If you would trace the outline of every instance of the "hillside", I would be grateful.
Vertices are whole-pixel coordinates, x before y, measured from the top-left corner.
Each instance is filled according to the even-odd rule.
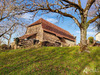
[[[91,75],[99,75],[100,73],[100,47],[94,47],[90,48],[90,53],[85,52],[80,54],[79,53],[78,51],[79,47],[40,47],[42,48],[32,49],[20,49],[14,50],[0,51],[0,75],[9,75],[7,74],[12,75],[79,75],[77,74],[82,75],[86,74]]]

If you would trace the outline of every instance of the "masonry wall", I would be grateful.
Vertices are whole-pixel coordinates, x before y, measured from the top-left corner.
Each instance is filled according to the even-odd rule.
[[[33,44],[33,39],[26,40],[22,39],[24,40],[20,40],[18,45],[21,46],[21,45],[25,47],[32,46]]]
[[[47,32],[43,32],[43,39],[44,41],[48,41],[53,43],[58,42],[60,42],[59,38],[55,35]]]
[[[40,41],[43,41],[43,29],[41,24],[37,25],[35,25],[27,28],[26,34],[35,34],[36,32],[36,39]]]
[[[25,34],[35,34],[27,39],[24,39],[20,40],[18,45],[21,47],[22,45],[22,47],[26,47],[33,46],[33,40],[34,38],[40,41],[40,42],[43,41],[43,30],[41,24],[37,24],[39,25],[35,25],[27,28],[27,30]]]
[[[100,34],[99,32],[96,36],[96,41],[100,41]]]
[[[65,39],[67,47],[68,46],[75,46],[76,44],[76,42],[66,39]]]
[[[57,42],[61,42],[62,43],[62,45],[67,46],[75,46],[76,44],[76,42],[66,39],[65,40],[64,38],[65,42],[62,42],[61,41],[58,37],[54,35],[47,32],[43,32],[43,40],[46,41],[46,40],[52,42],[53,43]]]
[[[19,40],[19,45],[26,46],[26,47],[34,45],[33,44],[33,38],[36,38],[36,34],[30,37],[31,38]]]

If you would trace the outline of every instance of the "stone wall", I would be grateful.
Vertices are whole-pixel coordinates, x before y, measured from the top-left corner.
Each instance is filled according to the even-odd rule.
[[[43,30],[41,24],[37,25],[35,25],[27,28],[26,34],[35,34],[27,39],[24,39],[20,40],[18,45],[21,47],[21,46],[24,47],[32,46],[33,44],[33,39],[36,38],[34,39],[41,41],[39,42],[43,41]]]
[[[11,43],[11,47],[12,49],[16,49],[17,47],[15,43],[15,41]]]
[[[59,38],[55,35],[47,32],[43,32],[43,41],[48,41],[53,43],[58,42],[60,42]]]
[[[18,46],[19,46],[22,47],[20,46],[25,47],[32,46],[33,44],[33,39],[28,39],[30,40],[20,40],[18,44]]]
[[[36,39],[40,41],[43,41],[43,29],[41,24],[37,25],[35,25],[27,28],[26,34],[32,34],[36,33]]]
[[[38,34],[34,34],[34,35],[28,38],[29,39],[36,39],[36,35]]]
[[[56,35],[46,32],[43,32],[43,40],[46,41],[53,42],[51,43],[59,42],[63,45],[61,46],[75,46],[76,44],[76,42],[66,39],[61,38],[63,39],[58,38]]]
[[[76,42],[66,39],[65,39],[67,47],[68,46],[75,46],[76,44]]]

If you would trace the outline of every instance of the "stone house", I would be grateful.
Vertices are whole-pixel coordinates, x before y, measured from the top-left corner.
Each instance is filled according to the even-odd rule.
[[[41,18],[39,20],[33,23],[27,27],[27,31],[26,31],[25,35],[24,35],[20,37],[19,38],[19,44],[17,45],[22,46],[28,46],[33,45],[37,43],[43,43],[40,45],[47,46],[66,46],[64,45],[68,46],[72,46],[76,45],[76,37],[72,35],[67,31],[49,22]]]

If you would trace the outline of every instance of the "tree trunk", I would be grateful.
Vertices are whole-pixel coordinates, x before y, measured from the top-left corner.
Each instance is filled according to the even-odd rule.
[[[12,34],[10,34],[9,37],[8,41],[8,45],[10,48],[10,43]]]
[[[87,29],[83,28],[80,29],[81,34],[80,47],[80,51],[82,52],[87,49]]]
[[[8,48],[10,45],[10,39],[8,39]]]

